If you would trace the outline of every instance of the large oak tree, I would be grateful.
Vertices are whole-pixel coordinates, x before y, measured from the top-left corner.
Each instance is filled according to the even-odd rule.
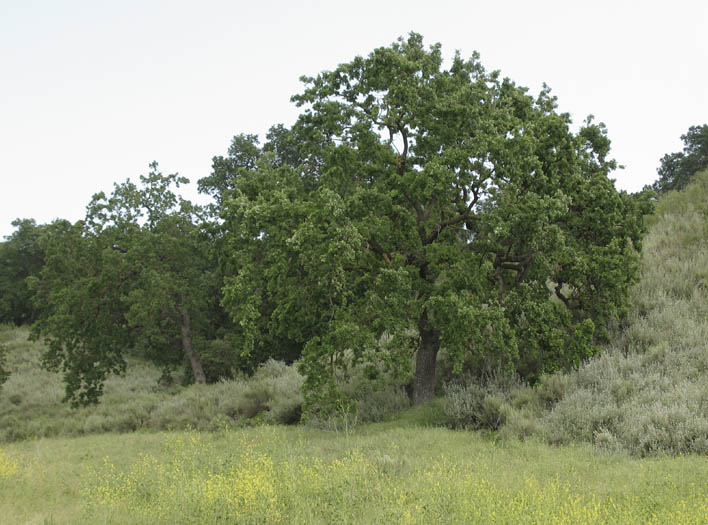
[[[225,281],[224,304],[243,331],[244,353],[254,352],[260,341],[279,339],[302,347],[308,403],[315,403],[332,391],[338,367],[361,361],[402,369],[415,353],[414,404],[433,397],[438,353],[444,346],[459,371],[464,363],[515,371],[532,380],[542,373],[573,365],[596,351],[596,340],[605,336],[608,323],[626,310],[628,286],[635,280],[642,223],[636,201],[617,191],[608,175],[616,164],[608,158],[610,144],[603,126],[587,120],[578,132],[571,131],[570,115],[557,113],[555,100],[545,88],[535,97],[497,72],[486,72],[476,55],[464,60],[458,52],[445,69],[439,44],[426,49],[420,35],[415,34],[304,81],[306,89],[292,99],[303,111],[292,129],[274,128],[262,148],[254,136],[240,136],[202,188],[218,194],[233,275]]]

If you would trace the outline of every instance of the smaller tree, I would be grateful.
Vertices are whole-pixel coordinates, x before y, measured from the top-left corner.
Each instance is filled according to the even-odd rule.
[[[252,374],[259,365],[272,358],[290,363],[300,358],[304,344],[315,332],[316,319],[330,314],[329,303],[323,305],[302,282],[303,271],[300,264],[293,265],[291,257],[297,250],[289,240],[293,229],[304,217],[305,210],[295,210],[286,203],[307,193],[316,183],[315,160],[305,151],[308,145],[301,126],[296,125],[291,130],[277,124],[268,131],[265,144],[261,145],[256,135],[242,134],[235,136],[226,156],[213,157],[213,173],[197,182],[200,192],[213,196],[215,204],[210,207],[211,214],[220,218],[213,223],[222,282],[231,283],[239,275],[239,284],[223,294],[223,305],[234,321],[229,335],[238,351],[237,359],[240,371]],[[270,195],[270,191],[283,191],[285,200],[269,218],[271,228],[255,222],[253,217],[231,213],[233,199],[257,199]]]
[[[43,265],[43,254],[38,241],[44,226],[37,226],[35,219],[16,219],[11,223],[17,230],[0,245],[0,323],[12,323],[19,325],[32,323],[37,315],[37,305],[31,301],[31,292],[27,283],[28,278],[38,275]]]
[[[133,349],[166,369],[187,360],[194,382],[204,383],[206,379],[194,342],[196,337],[209,335],[209,312],[215,307],[213,297],[218,296],[208,239],[200,231],[200,209],[176,195],[171,189],[189,181],[176,175],[162,175],[153,162],[149,175],[140,177],[142,188],[129,181],[116,186],[110,198],[101,193],[95,195],[88,206],[85,220],[72,225],[66,221],[56,221],[41,239],[46,255],[46,264],[36,285],[37,299],[46,305],[46,312],[33,328],[33,337],[45,336],[49,347],[43,361],[50,369],[63,369],[66,382],[66,398],[76,405],[98,401],[106,376],[125,370],[125,353]]]
[[[701,126],[691,126],[686,134],[681,136],[684,146],[683,152],[677,152],[665,155],[661,160],[661,165],[658,169],[659,179],[653,184],[653,189],[660,192],[683,189],[688,184],[694,174],[708,167],[708,123]]]

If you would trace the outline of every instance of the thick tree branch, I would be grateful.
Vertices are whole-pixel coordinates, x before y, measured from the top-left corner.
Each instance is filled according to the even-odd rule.
[[[424,244],[430,244],[436,240],[442,231],[446,228],[463,222],[480,220],[480,218],[472,214],[472,210],[477,203],[478,199],[477,193],[473,189],[474,198],[468,203],[463,211],[458,215],[442,221],[425,239],[423,239]],[[464,195],[467,195],[466,190]]]
[[[470,204],[464,213],[443,221],[424,239],[424,244],[430,244],[436,240],[441,232],[447,227],[471,220],[480,220],[480,218],[471,214],[471,209],[474,204]]]
[[[367,248],[369,248],[381,256],[385,260],[387,264],[391,264],[392,260],[390,254],[383,249],[375,240],[372,235],[367,242]]]
[[[515,256],[510,254],[511,247],[510,245],[505,255],[497,253],[494,261],[495,273],[495,277],[499,282],[500,290],[500,294],[504,292],[506,288],[506,284],[503,279],[502,270],[510,270],[516,272],[513,285],[518,286],[526,277],[530,270],[533,259],[533,252],[530,251],[522,255]]]
[[[564,283],[561,281],[562,282],[558,282],[555,288],[555,293],[558,298],[563,302],[566,307],[570,309],[570,302],[568,298],[562,293],[562,288]]]

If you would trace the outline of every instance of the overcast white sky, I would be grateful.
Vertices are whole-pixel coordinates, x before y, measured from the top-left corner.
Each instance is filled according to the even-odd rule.
[[[465,57],[479,50],[485,68],[498,70],[535,93],[545,81],[559,100],[560,110],[570,112],[577,124],[591,113],[607,124],[615,158],[627,168],[614,174],[619,188],[634,192],[654,181],[661,155],[682,149],[681,135],[692,125],[708,123],[708,4],[705,0],[660,2],[604,1],[385,1],[203,1],[0,0],[0,236],[11,234],[13,218],[32,217],[42,224],[58,217],[79,220],[92,194],[145,172],[149,163],[157,159],[164,173],[179,172],[193,182],[209,174],[212,156],[225,154],[232,136],[242,132],[264,134],[273,123],[292,124],[298,113],[289,98],[300,90],[299,76],[315,74],[389,43],[413,30],[422,34],[428,44],[440,42],[447,58],[458,48]]]

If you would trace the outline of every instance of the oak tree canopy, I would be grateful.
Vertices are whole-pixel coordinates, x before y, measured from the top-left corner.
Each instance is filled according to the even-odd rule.
[[[414,360],[413,403],[422,403],[434,395],[437,355],[443,347],[457,370],[501,368],[534,380],[543,373],[570,366],[593,354],[612,320],[626,312],[628,290],[637,273],[642,224],[638,201],[616,190],[609,175],[615,167],[605,127],[589,118],[573,132],[570,115],[556,111],[556,101],[547,87],[535,96],[498,73],[485,70],[476,54],[466,59],[457,52],[446,67],[439,44],[425,48],[421,35],[414,34],[313,77],[303,77],[304,91],[292,98],[302,112],[293,127],[274,126],[262,147],[254,135],[236,136],[227,157],[215,158],[214,173],[200,182],[201,190],[216,195],[225,247],[222,258],[232,271],[225,281],[223,304],[241,331],[243,356],[265,355],[278,345],[302,356],[301,369],[306,375],[307,401],[312,407],[336,396],[335,376],[356,362],[404,373]]]

